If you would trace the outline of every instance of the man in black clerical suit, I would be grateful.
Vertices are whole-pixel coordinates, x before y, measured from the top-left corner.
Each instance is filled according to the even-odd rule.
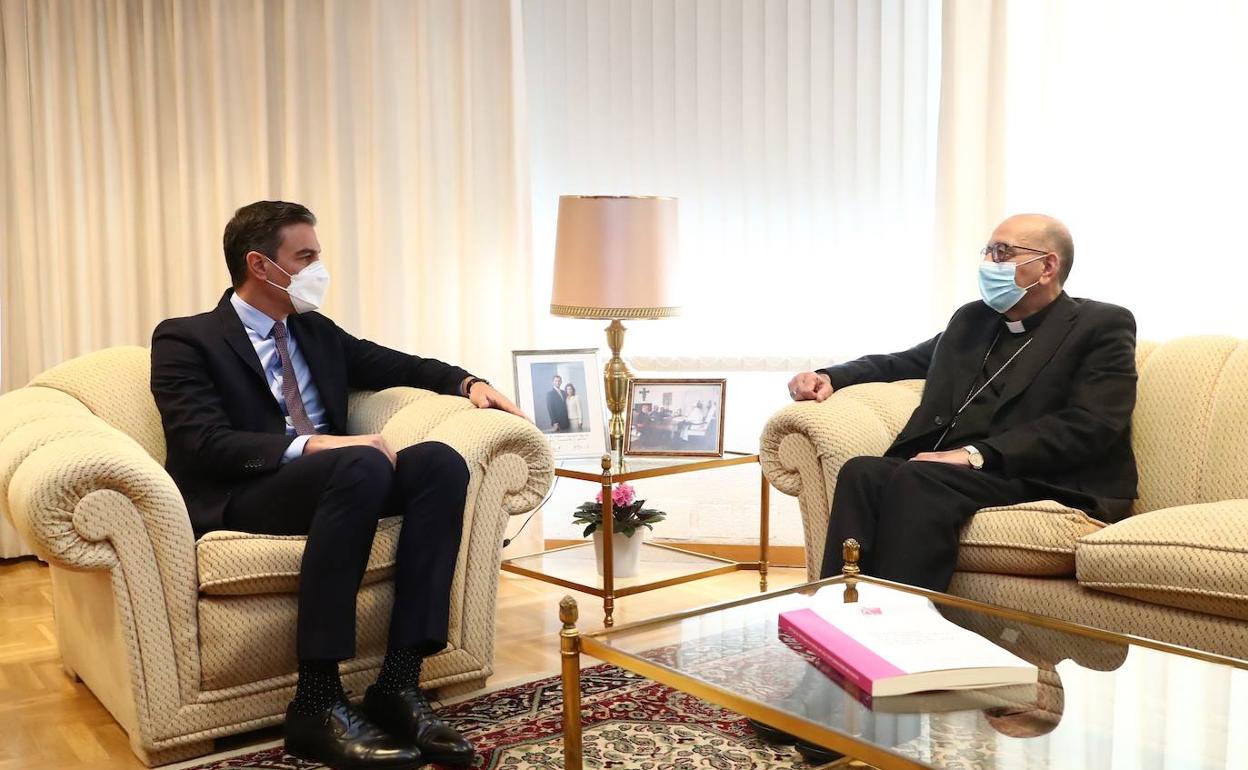
[[[435,714],[419,688],[420,663],[447,643],[451,582],[458,554],[469,471],[461,455],[441,442],[422,442],[395,453],[380,435],[346,435],[348,391],[407,385],[470,399],[475,406],[521,413],[488,383],[444,362],[404,354],[352,336],[317,311],[329,282],[310,211],[297,203],[262,201],[240,208],[225,228],[223,247],[232,285],[212,312],[162,322],[152,336],[152,388],[162,419],[168,447],[167,467],[182,493],[196,534],[221,529],[307,537],[301,567],[297,629],[298,681],[285,724],[287,751],[336,768],[413,768],[430,761],[464,766],[473,760],[473,747]],[[402,515],[387,652],[377,682],[367,690],[362,710],[348,702],[339,678],[337,662],[354,656],[356,599],[379,517]]]
[[[566,403],[566,394],[563,389],[561,376],[555,375],[552,379],[552,388],[546,392],[546,408],[551,432],[567,432],[571,426]]]
[[[794,377],[788,387],[793,399],[823,401],[835,391],[855,384],[925,378],[922,401],[884,457],[855,457],[846,462],[838,474],[821,571],[825,577],[841,571],[843,539],[853,537],[862,545],[861,565],[866,574],[940,591],[946,590],[955,568],[960,529],[979,508],[1051,498],[1108,522],[1123,518],[1136,494],[1137,477],[1129,430],[1136,396],[1135,323],[1131,312],[1119,306],[1068,296],[1062,289],[1073,263],[1073,240],[1059,221],[1041,214],[1009,217],[992,233],[979,270],[982,300],[960,307],[942,334],[901,353],[870,356]]]

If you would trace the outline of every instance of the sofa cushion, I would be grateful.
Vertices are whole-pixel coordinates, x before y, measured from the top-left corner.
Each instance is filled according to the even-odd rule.
[[[1099,530],[1104,525],[1083,512],[1052,501],[1041,501],[1012,506],[982,509],[973,516],[961,533],[957,569],[961,571],[994,573],[1027,576],[1069,577],[1075,575],[1075,546],[1079,538]]]
[[[306,537],[256,534],[232,531],[216,531],[204,535],[197,543],[198,579],[200,593],[210,595],[248,595],[296,593]],[[389,517],[379,521],[362,584],[369,584],[391,578],[402,517]]]
[[[1174,507],[1136,515],[1082,539],[1076,550],[1077,578],[1081,586],[1158,604],[1248,621],[1248,500],[1228,501]]]

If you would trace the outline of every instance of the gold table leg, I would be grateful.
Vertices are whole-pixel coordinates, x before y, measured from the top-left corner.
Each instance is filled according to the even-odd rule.
[[[759,561],[760,591],[765,592],[768,587],[769,543],[769,484],[765,474],[762,474],[760,465],[761,486],[760,491],[760,528]]]
[[[612,627],[614,623],[614,562],[613,545],[614,523],[613,484],[611,472],[611,455],[604,455],[601,460],[602,476],[602,524],[600,528],[603,539],[603,597],[604,627]]]
[[[565,596],[560,603],[559,616],[563,625],[560,635],[561,657],[561,676],[563,695],[562,713],[563,717],[563,738],[566,770],[583,770],[583,744],[580,681],[580,662],[579,633],[575,625],[578,618],[577,602],[570,596]]]

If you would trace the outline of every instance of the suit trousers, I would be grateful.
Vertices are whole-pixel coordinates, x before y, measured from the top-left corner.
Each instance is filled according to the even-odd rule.
[[[839,574],[843,565],[842,541],[852,537],[861,544],[860,567],[866,575],[942,592],[947,589],[955,569],[961,527],[981,508],[1014,504],[1052,497],[1049,489],[1025,480],[1007,478],[997,473],[937,462],[911,461],[893,457],[858,456],[843,464],[837,479],[820,576],[829,577]]]
[[[452,448],[439,442],[425,442],[400,450],[395,468],[384,454],[371,447],[345,447],[302,456],[284,465],[270,475],[233,490],[224,516],[227,529],[265,534],[307,536],[299,580],[297,653],[300,660],[343,660],[355,656],[356,600],[380,518],[402,515],[394,578],[394,600],[388,636],[388,646],[430,655],[444,648],[447,642],[451,584],[459,550],[469,472],[463,458]]]

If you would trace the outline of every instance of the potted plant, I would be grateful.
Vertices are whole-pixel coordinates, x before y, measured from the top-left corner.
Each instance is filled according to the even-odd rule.
[[[614,576],[620,578],[636,576],[639,572],[642,538],[637,531],[642,527],[653,530],[652,524],[665,519],[665,512],[645,508],[645,500],[636,499],[634,488],[627,484],[618,484],[612,490],[614,527],[612,539]],[[574,522],[585,525],[584,536],[593,535],[599,575],[603,574],[603,561],[602,494],[600,490],[595,501],[581,504],[574,515]]]

